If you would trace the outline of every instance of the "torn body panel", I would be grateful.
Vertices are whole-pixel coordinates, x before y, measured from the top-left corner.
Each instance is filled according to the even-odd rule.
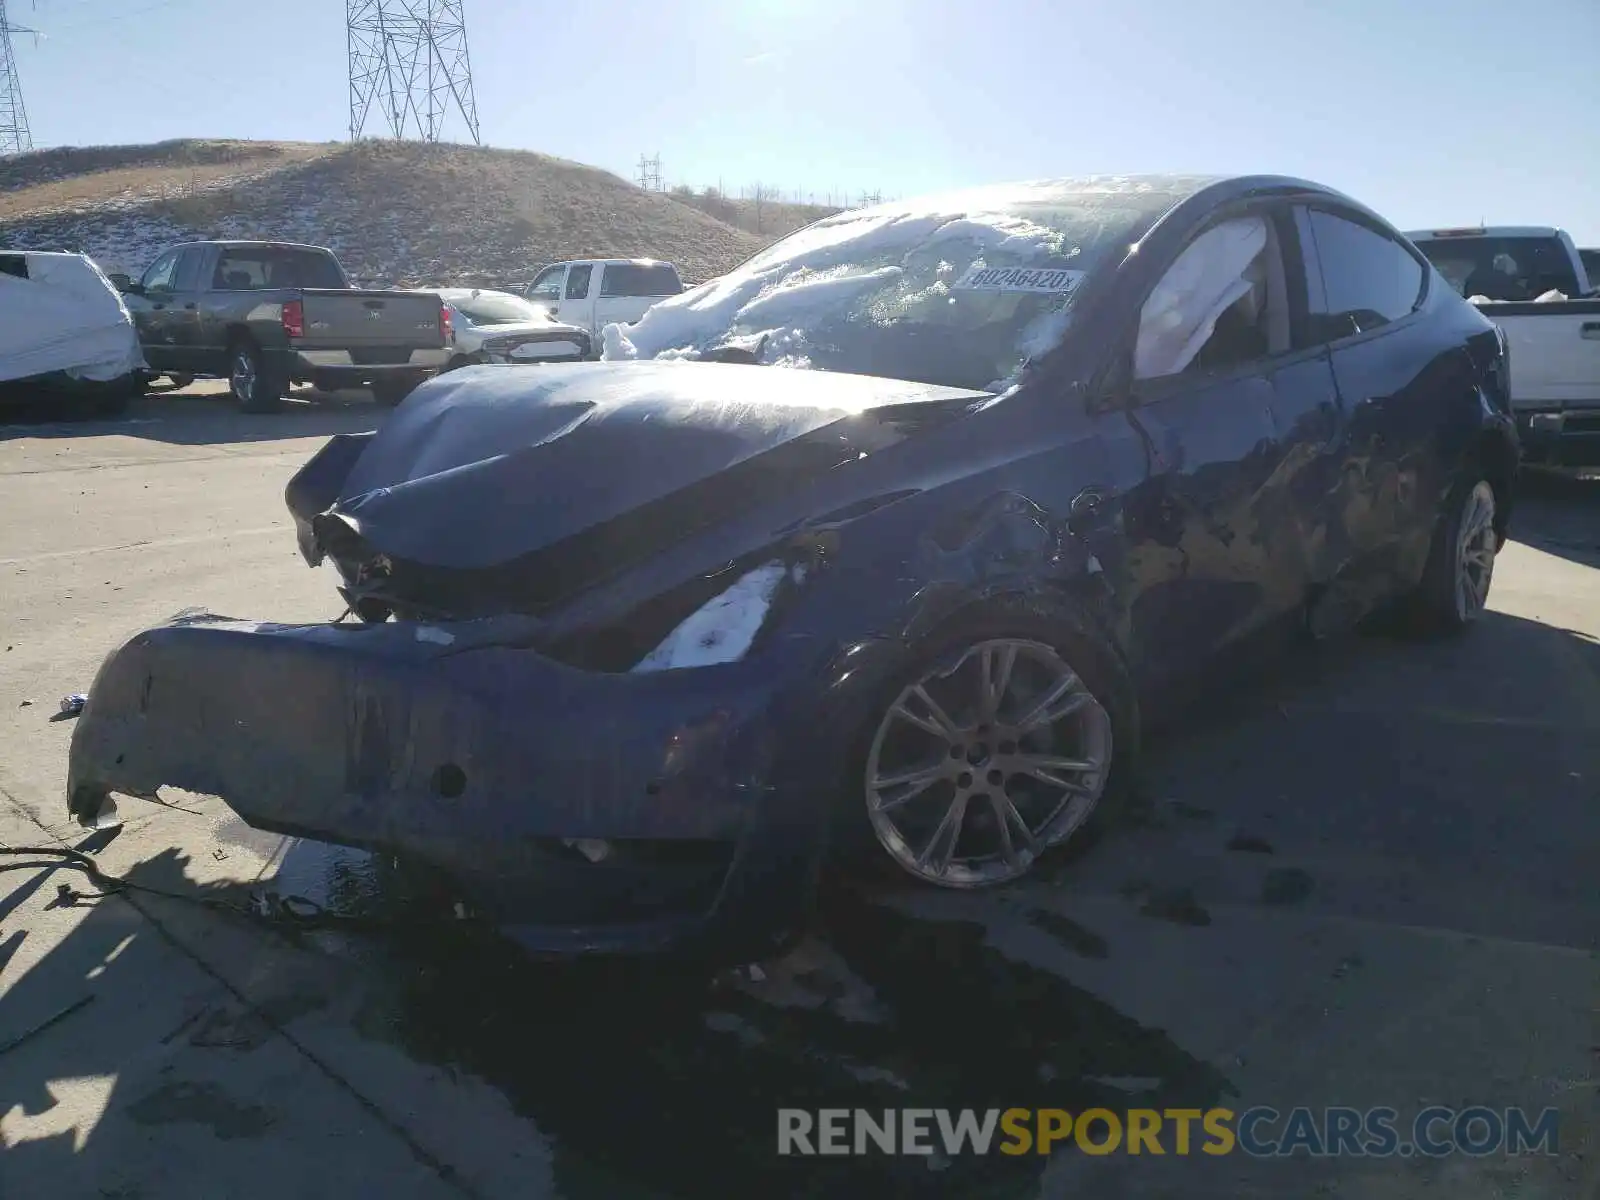
[[[766,929],[786,904],[804,901],[803,871],[818,833],[793,788],[806,786],[800,776],[779,776],[782,675],[771,661],[630,677],[574,670],[527,649],[532,622],[518,618],[440,625],[270,625],[204,616],[147,630],[106,660],[73,734],[68,785],[73,814],[90,822],[110,791],[147,796],[164,784],[220,796],[252,827],[381,851],[440,871],[498,924],[523,928],[531,945],[542,921],[570,926],[551,945],[573,945],[578,927],[592,926],[601,943],[636,913],[628,890],[656,898],[644,915],[654,918],[675,886],[684,889],[670,923],[681,938],[724,916],[720,906],[745,896]],[[616,862],[594,865],[567,851],[562,842],[576,838],[606,839],[623,848]],[[754,868],[775,885],[774,894],[751,900],[741,873]],[[787,875],[781,865],[795,853],[802,859]]]

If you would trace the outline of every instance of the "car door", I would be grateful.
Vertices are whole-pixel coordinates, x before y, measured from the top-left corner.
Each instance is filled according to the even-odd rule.
[[[1426,551],[1434,514],[1450,482],[1439,475],[1445,456],[1432,443],[1454,394],[1473,387],[1471,362],[1452,340],[1441,341],[1422,313],[1432,272],[1424,259],[1395,234],[1361,213],[1330,202],[1299,206],[1295,218],[1311,269],[1304,338],[1328,348],[1346,425],[1333,531],[1344,564],[1339,581],[1359,607],[1367,607]],[[1371,593],[1365,604],[1356,602],[1363,591]]]
[[[1318,508],[1298,498],[1318,472],[1327,473],[1338,429],[1337,394],[1327,353],[1294,345],[1288,263],[1293,251],[1287,207],[1262,204],[1227,212],[1192,237],[1143,302],[1130,361],[1130,420],[1146,444],[1151,473],[1122,503],[1132,585],[1131,632],[1146,678],[1191,674],[1221,650],[1281,618],[1299,614],[1319,568],[1315,546]]]
[[[556,312],[562,321],[594,332],[592,282],[595,265],[590,263],[574,263],[568,269],[565,282],[564,303]]]
[[[543,268],[523,293],[528,302],[548,308],[553,313],[558,311],[564,299],[563,291],[568,264],[562,263]]]
[[[175,248],[159,256],[141,277],[138,292],[124,297],[136,328],[147,364],[155,370],[176,369],[176,351],[173,319],[174,281],[180,250]]]
[[[201,271],[207,256],[206,246],[189,246],[180,251],[173,278],[173,296],[166,310],[171,336],[171,367],[182,372],[199,373],[206,369],[202,352],[200,298]]]

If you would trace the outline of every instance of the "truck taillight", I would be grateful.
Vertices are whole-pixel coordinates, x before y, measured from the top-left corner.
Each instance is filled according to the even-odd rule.
[[[453,340],[453,327],[448,306],[441,305],[439,316],[439,323],[441,338],[448,343]]]
[[[282,304],[281,321],[285,335],[290,338],[300,338],[304,336],[305,329],[304,325],[303,302],[299,300],[292,300]]]

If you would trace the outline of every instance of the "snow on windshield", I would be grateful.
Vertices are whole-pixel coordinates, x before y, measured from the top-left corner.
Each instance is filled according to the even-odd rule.
[[[972,192],[925,202],[842,213],[807,227],[760,253],[733,272],[655,305],[633,326],[608,325],[602,332],[605,359],[700,359],[738,354],[744,362],[860,373],[999,392],[1014,382],[1025,362],[1055,346],[1070,324],[1073,295],[1094,263],[1109,250],[1124,250],[1177,198],[1169,192],[1114,179],[1093,187],[1043,184]]]

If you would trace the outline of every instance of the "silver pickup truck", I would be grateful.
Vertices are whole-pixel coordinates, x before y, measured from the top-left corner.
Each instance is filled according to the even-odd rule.
[[[415,291],[355,290],[334,254],[323,247],[247,240],[182,243],[160,254],[137,282],[114,276],[134,320],[147,363],[154,373],[169,375],[180,384],[197,375],[226,377],[236,401],[248,412],[276,410],[291,382],[311,382],[320,388],[369,387],[379,403],[391,407],[447,362],[453,337],[448,309],[437,295]]]

